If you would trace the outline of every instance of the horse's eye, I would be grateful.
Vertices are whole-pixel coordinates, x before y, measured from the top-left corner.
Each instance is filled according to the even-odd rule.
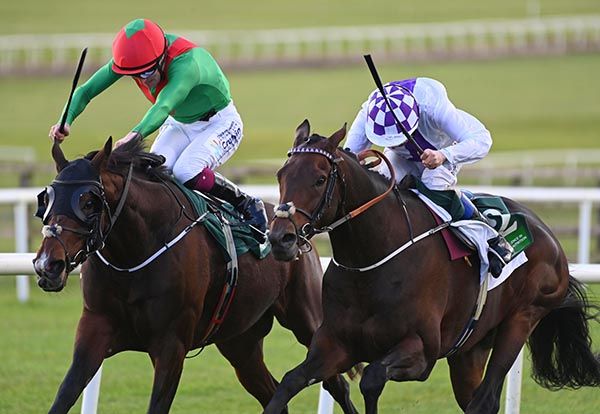
[[[315,186],[319,187],[325,184],[326,182],[326,177],[324,176],[320,176],[315,183]]]
[[[93,198],[88,198],[84,203],[82,209],[85,210],[93,210],[96,206],[96,200]]]

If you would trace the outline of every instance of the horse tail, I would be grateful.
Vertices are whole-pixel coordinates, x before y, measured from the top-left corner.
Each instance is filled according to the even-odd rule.
[[[584,292],[585,286],[570,275],[566,298],[558,308],[554,309],[539,322],[529,339],[529,346],[532,357],[532,376],[537,383],[546,388],[556,390],[566,387],[577,389],[583,386],[600,386],[600,355],[594,354],[591,348],[591,341],[588,322],[593,321],[600,322],[599,313],[599,307],[589,303]]]

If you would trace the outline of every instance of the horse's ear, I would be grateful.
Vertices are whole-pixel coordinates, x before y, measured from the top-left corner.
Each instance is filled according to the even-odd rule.
[[[91,161],[92,165],[99,171],[101,171],[108,159],[111,153],[112,149],[112,136],[109,136],[102,150],[98,151]]]
[[[60,144],[56,139],[53,144],[51,152],[53,159],[55,162],[57,173],[58,173],[68,165],[68,161],[65,157],[63,152],[60,146]]]
[[[296,147],[304,142],[308,137],[310,133],[310,124],[309,122],[306,118],[297,128],[296,130],[296,134],[294,142],[293,147]]]
[[[335,147],[333,148],[337,148],[346,135],[347,123],[344,123],[344,124],[339,130],[335,132],[329,137],[329,142]]]

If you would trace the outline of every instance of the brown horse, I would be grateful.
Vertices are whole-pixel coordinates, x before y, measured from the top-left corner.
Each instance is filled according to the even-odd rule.
[[[66,413],[105,359],[122,351],[131,350],[148,352],[154,367],[154,383],[147,413],[167,413],[175,396],[187,351],[213,343],[233,366],[240,382],[264,407],[272,397],[277,383],[263,362],[263,339],[271,329],[274,317],[294,333],[299,342],[307,347],[322,318],[320,303],[322,274],[318,256],[312,253],[293,263],[279,263],[270,254],[261,261],[252,254],[241,255],[235,296],[219,329],[212,330],[216,323],[212,315],[225,291],[226,262],[218,244],[203,225],[194,225],[193,206],[169,177],[158,156],[144,152],[139,141],[124,145],[111,152],[112,144],[110,138],[103,149],[69,163],[57,143],[52,151],[59,175],[47,190],[41,203],[45,237],[34,261],[40,287],[46,291],[59,291],[66,285],[68,273],[82,261],[83,312],[78,325],[72,364],[58,392],[50,413]],[[348,414],[356,412],[349,399],[347,382],[334,373],[325,386]],[[184,234],[179,241],[153,259],[167,241]],[[129,268],[120,272],[116,267]],[[98,251],[109,265],[102,261]]]
[[[385,192],[390,185],[384,177],[366,168],[352,155],[337,147],[346,134],[345,126],[328,138],[309,134],[310,124],[305,120],[298,128],[290,157],[278,173],[281,201],[269,236],[277,259],[289,260],[297,256],[299,247],[315,232],[329,232],[334,257],[324,276],[323,287],[324,321],[314,336],[306,360],[285,375],[265,413],[278,413],[294,395],[307,386],[345,370],[359,362],[368,362],[360,383],[367,414],[377,413],[377,402],[387,381],[426,380],[438,359],[443,358],[452,350],[472,317],[480,285],[477,258],[472,256],[472,267],[464,260],[450,261],[441,236],[437,233],[417,241],[418,237],[437,226],[432,215],[412,192],[397,187],[376,203],[369,203]],[[459,406],[467,413],[497,413],[505,375],[528,338],[532,355],[534,378],[548,388],[600,386],[600,361],[592,352],[588,328],[591,307],[587,302],[580,284],[569,275],[567,259],[555,237],[534,213],[513,201],[504,199],[510,210],[524,212],[536,242],[526,250],[528,261],[517,269],[509,279],[490,292],[480,317],[469,339],[451,356],[447,357],[454,394]],[[407,249],[379,266],[375,264],[406,242]]]

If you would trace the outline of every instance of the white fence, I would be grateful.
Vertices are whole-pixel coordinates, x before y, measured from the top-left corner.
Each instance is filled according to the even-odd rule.
[[[578,243],[577,263],[589,263],[591,238],[592,206],[600,202],[600,189],[591,188],[545,187],[496,187],[474,186],[469,188],[472,192],[482,192],[502,195],[523,202],[570,203],[578,204],[579,208]],[[36,188],[22,188],[18,189],[0,189],[0,204],[10,204],[14,206],[15,229],[15,253],[26,253],[28,249],[28,205],[36,202],[36,196],[40,189]],[[241,186],[247,193],[255,195],[272,202],[277,203],[279,197],[278,188],[274,186],[251,186]],[[20,301],[26,301],[28,297],[28,286],[26,276],[19,276],[17,284],[17,294]]]
[[[323,27],[242,31],[208,31],[174,32],[185,36],[211,51],[223,66],[261,66],[334,63],[360,60],[364,52],[374,53],[381,59],[400,59],[404,60],[479,58],[526,54],[561,54],[573,51],[589,51],[600,50],[600,15],[575,16],[542,17],[514,20],[489,20],[408,24],[389,26]],[[84,47],[89,47],[87,68],[94,68],[107,61],[111,55],[111,45],[115,33],[85,33],[81,34],[28,34],[0,36],[0,74],[24,74],[28,73],[72,71],[80,50]]]

